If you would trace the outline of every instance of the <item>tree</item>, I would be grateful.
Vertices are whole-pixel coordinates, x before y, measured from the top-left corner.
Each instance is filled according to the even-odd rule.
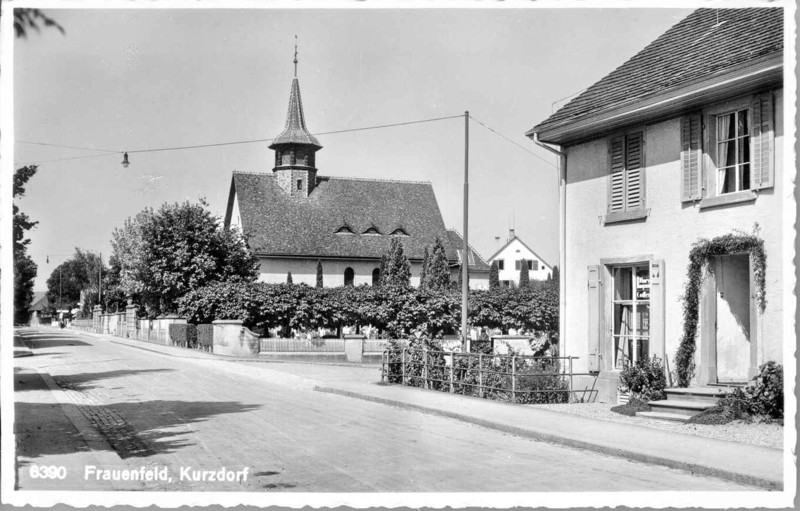
[[[382,275],[386,276],[382,279],[382,283],[387,286],[406,287],[410,286],[410,278],[411,274],[410,263],[404,252],[402,242],[396,238],[392,238],[389,250],[386,256],[385,271]]]
[[[490,289],[495,289],[500,287],[498,262],[495,259],[491,264],[489,276],[489,285]]]
[[[556,283],[554,284],[558,285],[560,281],[560,275],[558,266],[554,266],[552,272],[552,280]]]
[[[384,253],[381,257],[379,268],[379,275],[378,286],[382,286],[386,285],[387,279],[386,273],[388,266],[388,254]]]
[[[287,274],[287,278],[286,283],[290,285],[293,284],[293,280],[291,272],[289,271]]]
[[[52,271],[47,281],[48,292],[47,296],[52,308],[70,309],[82,303],[82,312],[87,314],[98,301],[98,294],[100,287],[101,275],[108,274],[108,269],[104,267],[99,254],[77,248],[73,256],[62,263]]]
[[[318,260],[316,270],[316,287],[319,288],[323,288],[323,270],[322,265],[320,260]]]
[[[435,241],[429,264],[427,275],[428,288],[437,291],[446,290],[450,283],[450,273],[447,261],[444,247],[438,236]]]
[[[525,288],[529,287],[530,283],[529,271],[528,266],[528,261],[524,259],[521,262],[520,269],[519,288]]]
[[[24,8],[14,9],[14,26],[16,38],[26,38],[29,29],[33,29],[37,32],[41,32],[40,23],[46,27],[53,27],[59,30],[63,36],[65,32],[64,28],[54,20],[47,16],[38,9]]]
[[[200,203],[164,204],[156,212],[148,208],[126,221],[123,227],[115,230],[112,237],[113,256],[119,262],[119,288],[125,295],[141,302],[150,317],[175,312],[178,299],[190,291],[217,281],[253,281],[258,274],[259,262],[249,250],[242,234],[236,229],[225,229],[220,219],[209,212],[205,201],[201,199]]]
[[[419,288],[428,288],[428,269],[430,262],[430,256],[427,245],[424,249],[421,271],[420,277],[420,281]]]
[[[27,232],[36,226],[38,222],[32,220],[24,213],[20,211],[16,203],[12,205],[13,213],[13,250],[14,272],[14,324],[23,324],[29,321],[29,310],[33,297],[33,283],[38,271],[37,266],[27,252],[30,241],[27,237]],[[13,198],[16,200],[24,195],[27,182],[34,176],[37,170],[37,166],[28,166],[17,169],[14,174],[13,187]]]

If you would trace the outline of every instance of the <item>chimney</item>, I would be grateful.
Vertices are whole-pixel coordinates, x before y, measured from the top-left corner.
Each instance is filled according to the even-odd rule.
[[[509,230],[508,241],[510,241],[514,239],[515,237],[515,230],[514,228],[510,228]]]

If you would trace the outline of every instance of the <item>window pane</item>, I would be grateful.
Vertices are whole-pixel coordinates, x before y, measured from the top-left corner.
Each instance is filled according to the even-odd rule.
[[[744,137],[739,140],[738,145],[739,152],[738,159],[737,163],[750,163],[750,141],[749,137]]]
[[[628,305],[614,304],[614,335],[631,335],[633,326],[632,322],[633,316],[633,305]]]
[[[614,300],[631,300],[633,295],[632,290],[632,268],[628,267],[629,268],[614,268],[614,289],[615,293]]]
[[[636,312],[636,336],[649,336],[650,316],[650,310],[649,305],[638,305]]]
[[[744,164],[739,166],[739,170],[740,174],[739,178],[740,186],[740,190],[746,190],[750,189],[750,163]]]
[[[748,118],[748,110],[743,110],[738,112],[737,116],[738,118],[738,132],[739,136],[746,135],[749,133]]]
[[[614,360],[615,368],[621,369],[625,361],[629,361],[632,347],[629,339],[625,337],[614,337]]]
[[[736,115],[732,113],[731,114],[721,115],[717,117],[717,137],[718,141],[728,140],[734,138],[736,126],[734,117]]]
[[[637,361],[646,359],[650,357],[649,348],[649,339],[640,338],[636,340],[637,346]]]
[[[736,191],[735,184],[735,167],[729,167],[727,168],[723,168],[719,170],[718,178],[719,186],[719,192],[720,194],[733,192]]]

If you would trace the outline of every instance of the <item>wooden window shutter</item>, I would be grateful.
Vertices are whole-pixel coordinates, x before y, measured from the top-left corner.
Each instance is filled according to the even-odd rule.
[[[665,343],[665,333],[666,319],[665,310],[666,296],[664,283],[665,281],[665,263],[662,258],[661,260],[650,261],[649,275],[650,279],[650,354],[655,355],[662,359],[666,376],[669,380],[669,361],[667,357]]]
[[[752,148],[751,189],[758,189],[774,187],[774,157],[773,146],[774,142],[773,121],[773,108],[772,93],[767,93],[756,97],[753,101],[751,108],[752,116]]]
[[[602,294],[601,269],[600,265],[590,265],[588,268],[588,340],[588,370],[593,372],[601,370],[600,365],[600,340],[602,335],[601,326],[602,310]]]
[[[608,212],[624,211],[625,207],[625,174],[624,176],[625,164],[624,137],[620,136],[611,139],[610,144],[610,176],[609,187]]]
[[[627,135],[625,149],[625,160],[626,188],[625,208],[627,211],[644,207],[643,170],[643,136],[642,132],[638,132]]]
[[[683,202],[688,201],[698,200],[702,198],[701,175],[701,158],[702,154],[701,137],[701,118],[699,114],[693,114],[683,118],[681,122],[681,162],[682,180],[681,199]]]

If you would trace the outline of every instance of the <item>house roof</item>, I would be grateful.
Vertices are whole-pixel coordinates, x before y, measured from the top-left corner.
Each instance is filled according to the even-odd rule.
[[[234,172],[225,224],[230,225],[234,194],[238,199],[242,229],[253,252],[258,255],[326,258],[324,257],[378,259],[388,251],[394,230],[401,229],[409,236],[400,235],[407,258],[421,260],[426,246],[433,247],[436,238],[447,239],[447,233],[431,183],[385,180],[374,180],[318,176],[316,185],[308,197],[292,197],[281,189],[274,174]],[[448,260],[457,261],[457,254],[447,243],[445,249]],[[354,234],[335,232],[347,225]],[[373,226],[381,234],[362,234]]]
[[[500,254],[516,240],[520,242],[524,247],[532,253],[547,267],[552,269],[552,266],[548,263],[518,237],[514,235],[510,240],[492,255],[488,260],[491,264],[498,255]]]
[[[528,135],[552,130],[689,85],[697,81],[732,71],[751,61],[783,55],[783,8],[699,9],[678,23],[622,65],[569,102],[544,121],[529,130]]]
[[[48,307],[49,303],[47,296],[47,292],[39,291],[40,292],[35,292],[30,306],[28,310],[31,311],[41,311]]]
[[[470,271],[481,272],[490,272],[490,266],[478,253],[470,243],[469,245],[470,253],[468,257],[468,268]],[[460,263],[463,246],[463,238],[457,230],[453,229],[448,229],[447,232],[448,241],[450,245],[456,253]]]
[[[284,129],[273,141],[269,148],[272,149],[281,144],[298,144],[311,145],[321,149],[323,147],[316,138],[306,128],[298,79],[295,77],[292,82],[287,116]]]

